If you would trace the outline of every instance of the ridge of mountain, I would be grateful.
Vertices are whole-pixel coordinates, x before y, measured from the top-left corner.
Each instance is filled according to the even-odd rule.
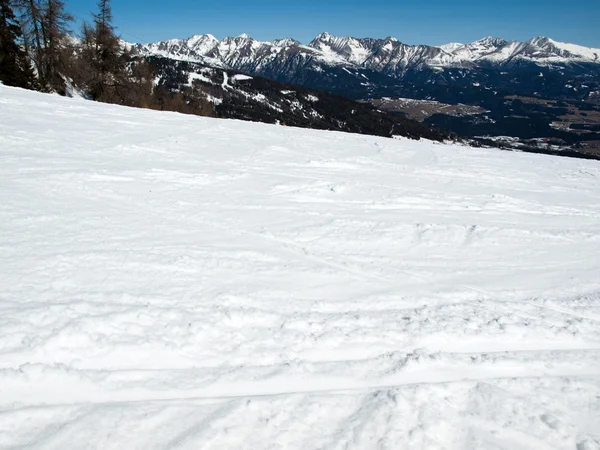
[[[556,41],[547,37],[535,37],[525,42],[511,41],[493,37],[487,37],[468,44],[449,44],[440,46],[418,45],[408,45],[391,36],[384,39],[341,37],[322,32],[306,46],[289,37],[272,41],[259,41],[245,34],[220,40],[209,34],[193,36],[187,39],[174,39],[147,44],[130,44],[139,53],[171,57],[197,62],[220,63],[232,69],[241,70],[249,68],[256,71],[274,65],[282,65],[282,60],[299,59],[305,63],[347,66],[373,70],[394,77],[403,77],[410,69],[435,68],[470,68],[496,66],[506,68],[525,63],[531,63],[544,67],[560,64],[600,64],[600,50]]]

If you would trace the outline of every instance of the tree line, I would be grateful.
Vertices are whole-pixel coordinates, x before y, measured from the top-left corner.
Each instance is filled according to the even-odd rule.
[[[68,12],[64,0],[0,0],[0,81],[5,85],[69,95],[76,89],[91,100],[148,108],[178,110],[185,107],[184,101],[165,89],[154,89],[153,69],[144,58],[136,56],[125,49],[115,31],[110,0],[99,0],[91,23],[85,23],[80,31],[80,37],[74,37],[72,27],[75,18]]]

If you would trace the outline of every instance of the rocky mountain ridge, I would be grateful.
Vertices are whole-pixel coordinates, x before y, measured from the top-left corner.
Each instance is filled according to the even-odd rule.
[[[306,46],[291,38],[287,38],[270,41],[258,41],[245,34],[220,40],[209,34],[193,36],[187,39],[174,39],[148,44],[131,44],[132,48],[142,54],[157,55],[221,66],[238,70],[246,70],[264,75],[276,68],[293,70],[306,66],[315,69],[322,65],[348,67],[354,69],[367,69],[397,78],[403,78],[409,71],[428,68],[436,70],[450,68],[484,68],[495,67],[509,69],[532,64],[542,67],[561,67],[565,65],[593,64],[600,66],[600,50],[555,41],[547,37],[536,37],[524,42],[509,41],[499,38],[488,37],[469,44],[450,44],[442,46],[408,45],[393,37],[383,39],[344,37],[338,37],[323,32]]]

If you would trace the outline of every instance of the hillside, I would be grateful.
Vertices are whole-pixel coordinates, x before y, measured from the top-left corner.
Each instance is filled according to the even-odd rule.
[[[134,109],[0,86],[0,447],[41,449],[396,448],[600,449],[600,175],[600,162],[442,144],[424,140],[395,139]]]
[[[456,138],[455,134],[406,118],[401,115],[381,110],[371,105],[353,101],[337,95],[300,86],[284,84],[261,77],[256,77],[229,70],[197,63],[158,56],[150,56],[145,58],[152,67],[156,85],[155,93],[180,94],[185,101],[189,112],[221,118],[236,119],[316,129],[339,131],[388,137],[401,136],[416,139],[424,138],[439,141]]]

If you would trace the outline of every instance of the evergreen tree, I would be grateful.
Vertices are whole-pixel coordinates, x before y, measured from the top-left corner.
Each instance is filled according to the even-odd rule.
[[[24,43],[28,53],[32,57],[39,79],[43,78],[43,46],[41,26],[42,9],[41,0],[17,0],[17,5],[21,13],[21,20],[24,32]]]
[[[136,57],[122,48],[120,40],[115,33],[110,0],[98,0],[98,12],[93,15],[94,19],[93,24],[83,24],[81,46],[74,52],[75,56],[70,59],[70,68],[67,72],[71,75],[76,85],[85,90],[91,99],[104,102],[140,107],[152,107],[154,103],[153,92],[153,69],[144,58]]]
[[[34,81],[33,73],[25,52],[19,44],[22,37],[21,28],[16,18],[11,4],[9,0],[0,0],[0,81],[7,85],[28,88],[32,88]]]
[[[65,70],[65,56],[63,53],[68,32],[69,23],[73,21],[73,17],[65,11],[65,3],[61,0],[46,0],[45,9],[42,22],[42,26],[44,41],[43,64],[44,81],[53,89],[63,93],[64,89],[64,83],[62,78]]]
[[[25,44],[33,59],[41,85],[49,90],[55,90],[61,93],[64,91],[64,83],[62,77],[64,73],[65,63],[64,49],[66,40],[68,39],[69,25],[74,19],[65,9],[64,0],[16,0],[21,11],[25,32]]]
[[[94,14],[94,26],[84,25],[83,34],[83,57],[90,69],[88,84],[89,92],[93,99],[113,103],[121,103],[119,92],[124,87],[127,75],[125,62],[126,58],[121,49],[119,39],[115,34],[112,22],[112,13],[110,0],[98,0],[98,13]]]

